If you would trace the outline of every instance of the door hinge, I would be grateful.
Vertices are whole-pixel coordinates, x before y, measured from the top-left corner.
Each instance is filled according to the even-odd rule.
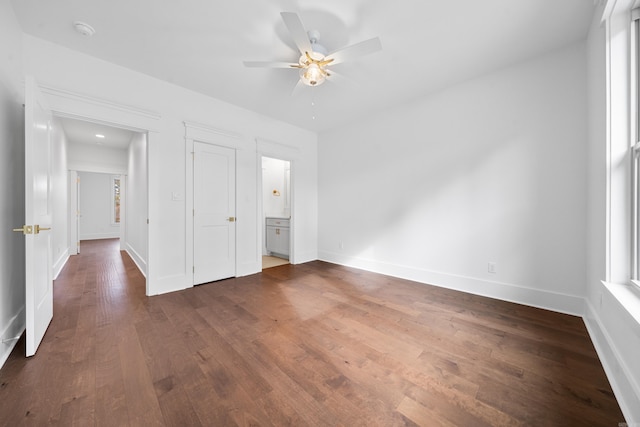
[[[148,220],[147,218],[146,223],[149,224],[149,219]]]
[[[192,267],[192,272],[195,273],[195,266]]]

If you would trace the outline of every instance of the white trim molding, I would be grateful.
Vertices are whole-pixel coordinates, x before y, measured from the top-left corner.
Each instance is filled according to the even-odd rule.
[[[51,102],[50,107],[59,114],[72,118],[85,118],[86,114],[85,110],[87,106],[91,106],[108,111],[112,114],[118,112],[124,115],[138,117],[137,123],[141,117],[156,122],[161,119],[161,115],[154,111],[148,110],[138,107],[126,105],[108,100],[74,92],[56,87],[40,84],[41,91],[47,95]],[[139,130],[138,125],[132,124],[132,130]],[[144,128],[150,131],[155,129],[155,127]]]
[[[184,275],[185,279],[184,288],[193,287],[194,279],[193,267],[194,263],[194,220],[193,216],[194,200],[194,169],[193,165],[194,143],[198,142],[225,147],[238,151],[250,149],[250,143],[247,138],[239,133],[191,121],[184,121],[185,133],[185,220],[185,268]],[[236,244],[235,265],[235,277],[241,275]],[[238,224],[236,224],[236,243],[238,236]],[[238,171],[236,166],[236,186],[238,181],[237,176]],[[243,265],[243,275],[245,274],[244,269],[248,267]],[[236,215],[240,214],[236,210]]]
[[[519,285],[451,274],[395,264],[376,261],[360,257],[350,256],[333,252],[323,251],[319,253],[319,259],[324,261],[409,280],[428,285],[436,286],[482,296],[544,309],[582,317],[584,309],[584,298],[580,296],[570,295],[526,287]]]
[[[233,140],[242,140],[243,138],[241,134],[231,131],[191,121],[184,121],[185,131],[185,138],[212,144],[227,146],[231,148],[242,148],[234,143],[232,143],[226,138],[230,138]],[[223,139],[218,138],[223,136]]]
[[[640,420],[640,407],[637,403],[640,402],[640,388],[638,384],[638,379],[628,373],[631,372],[614,339],[595,309],[589,301],[585,305],[585,313],[583,317],[586,327],[618,402],[627,422],[631,424]]]

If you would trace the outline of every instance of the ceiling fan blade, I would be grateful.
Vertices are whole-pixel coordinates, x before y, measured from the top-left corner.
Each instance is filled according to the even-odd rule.
[[[312,52],[311,44],[308,36],[300,17],[296,13],[290,12],[281,12],[282,18],[294,42],[302,55],[305,55],[306,52]]]
[[[328,70],[328,75],[326,79],[329,82],[336,84],[343,84],[350,79],[341,74],[337,73],[332,70]]]
[[[380,38],[376,37],[341,49],[330,54],[326,58],[327,60],[332,59],[331,65],[339,64],[339,63],[379,51],[382,49]]]
[[[294,96],[298,94],[301,89],[304,85],[304,83],[299,79],[293,89],[291,93],[291,96]]]
[[[298,64],[287,63],[285,62],[261,61],[245,61],[243,62],[246,67],[250,67],[255,68],[255,67],[262,68],[297,68]]]

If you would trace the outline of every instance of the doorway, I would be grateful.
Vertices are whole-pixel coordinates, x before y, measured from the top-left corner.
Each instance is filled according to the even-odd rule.
[[[65,136],[67,149],[68,189],[68,220],[69,252],[72,256],[81,250],[81,240],[119,239],[120,249],[127,251],[143,275],[147,276],[147,257],[148,237],[146,220],[148,216],[147,153],[147,134],[133,129],[127,129],[113,125],[63,116],[56,117]]]
[[[262,172],[261,178],[262,184],[262,214],[261,219],[263,239],[262,250],[262,270],[290,263],[291,245],[291,207],[291,161],[264,156],[261,160]]]
[[[125,237],[121,231],[125,226],[126,217],[124,215],[126,199],[122,197],[126,175],[78,171],[76,180],[77,196],[77,226],[78,241],[85,241],[105,239],[120,239],[121,250],[123,249]]]

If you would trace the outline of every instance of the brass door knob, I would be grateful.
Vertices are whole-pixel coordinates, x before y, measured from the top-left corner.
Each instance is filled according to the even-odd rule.
[[[25,235],[29,234],[33,234],[33,226],[28,225],[24,225],[20,228],[14,228],[13,231],[16,232],[21,232]]]
[[[37,223],[35,226],[34,224],[34,229],[33,233],[35,234],[39,234],[40,231],[44,231],[51,230],[51,228],[49,227],[40,227]]]

